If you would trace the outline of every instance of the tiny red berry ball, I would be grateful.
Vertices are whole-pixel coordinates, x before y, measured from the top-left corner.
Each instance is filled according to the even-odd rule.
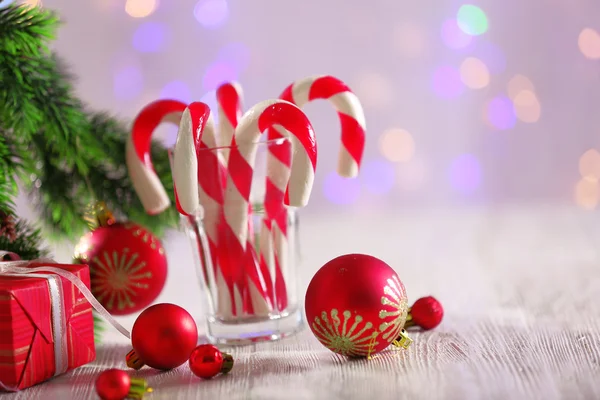
[[[217,347],[209,344],[204,344],[196,347],[193,351],[189,359],[189,365],[192,372],[197,376],[204,379],[209,379],[220,373],[227,373],[233,368],[233,360],[232,356],[226,353],[222,353]]]
[[[129,375],[125,371],[117,369],[109,369],[100,374],[96,381],[96,391],[99,397],[103,400],[121,400],[126,398],[129,393],[131,383]]]
[[[440,302],[432,296],[428,296],[419,299],[414,303],[409,312],[413,324],[419,326],[425,330],[429,330],[435,328],[441,323],[444,313],[443,308]]]

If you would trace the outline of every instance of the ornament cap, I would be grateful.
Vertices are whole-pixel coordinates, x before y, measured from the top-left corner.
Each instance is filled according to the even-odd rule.
[[[126,363],[128,367],[137,370],[141,369],[145,364],[139,357],[137,353],[136,353],[134,349],[132,349],[126,356]]]
[[[139,378],[131,378],[130,381],[131,382],[128,397],[134,399],[143,399],[144,395],[147,393],[153,392],[153,388],[149,387],[145,379]]]
[[[413,341],[408,335],[405,329],[402,329],[397,339],[391,343],[397,347],[401,347],[405,349],[409,348]]]
[[[222,351],[223,361],[221,369],[221,373],[225,374],[231,371],[234,365],[234,360],[231,354],[223,352]]]
[[[103,201],[98,201],[92,204],[91,204],[85,216],[85,219],[91,229],[94,229],[98,227],[105,227],[110,226],[116,223],[116,220],[111,210],[107,206]]]

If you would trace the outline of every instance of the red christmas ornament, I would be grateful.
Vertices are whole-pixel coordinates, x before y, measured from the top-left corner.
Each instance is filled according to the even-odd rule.
[[[109,369],[100,374],[96,381],[96,391],[99,397],[103,400],[121,400],[127,398],[132,398],[141,399],[146,392],[152,392],[152,389],[148,387],[146,381],[140,378],[130,378],[126,372],[118,369]]]
[[[208,344],[204,344],[196,347],[193,351],[189,359],[189,365],[192,372],[200,378],[209,379],[220,373],[224,374],[230,372],[233,367],[234,361],[232,356],[227,353],[223,353],[215,346]]]
[[[315,275],[309,285],[305,300],[306,315],[311,331],[323,345],[332,351],[346,356],[368,356],[381,351],[403,334],[403,328],[407,314],[408,306],[405,288],[395,271],[387,264],[372,256],[360,254],[349,254],[335,258],[324,265]],[[403,342],[398,343],[406,348],[410,342],[408,338]]]
[[[133,350],[129,352],[126,358],[127,364],[130,368],[140,369],[144,364],[156,369],[166,370],[178,367],[188,360],[197,343],[198,335],[196,323],[190,314],[184,309],[174,304],[162,303],[150,307],[143,311],[136,320],[132,329],[131,336]]]
[[[166,280],[167,264],[165,253],[160,241],[148,231],[142,227],[133,223],[116,223],[109,211],[102,209],[96,217],[100,223],[97,228],[83,236],[76,247],[74,257],[78,262],[89,264],[91,279],[91,290],[99,302],[113,315],[124,315],[134,313],[145,308],[153,302],[161,292]]]
[[[418,299],[409,310],[405,326],[407,327],[414,326],[418,326],[425,330],[429,330],[434,328],[440,324],[442,320],[444,312],[441,304],[438,300],[431,296]]]

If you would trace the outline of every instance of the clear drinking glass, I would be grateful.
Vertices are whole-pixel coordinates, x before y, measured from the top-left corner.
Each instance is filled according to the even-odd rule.
[[[234,147],[202,149],[198,151],[199,186],[204,193],[210,192],[209,197],[200,195],[202,210],[194,217],[182,217],[182,224],[192,244],[201,290],[205,293],[204,318],[208,338],[211,342],[223,344],[241,344],[279,339],[297,332],[303,326],[303,312],[298,297],[298,285],[297,270],[299,258],[297,253],[298,219],[295,209],[282,205],[290,168],[280,161],[292,153],[289,139],[279,139],[264,142],[238,144]],[[236,234],[243,225],[247,240],[244,247]],[[244,207],[240,207],[240,199],[245,200],[243,194],[250,183],[250,196]],[[200,175],[207,173],[217,174],[216,159],[222,175],[213,175],[211,180]],[[246,160],[255,158],[252,168]],[[219,198],[219,190],[224,198]]]

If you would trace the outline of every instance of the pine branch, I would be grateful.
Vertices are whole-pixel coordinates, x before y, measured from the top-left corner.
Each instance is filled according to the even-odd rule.
[[[59,22],[58,17],[50,11],[37,7],[29,7],[25,5],[13,5],[0,10],[0,53],[5,52],[14,55],[18,54],[25,57],[39,56],[41,52],[47,51],[46,43],[50,40],[54,39],[57,26]]]
[[[147,227],[159,235],[165,227],[177,225],[177,213],[172,209],[157,216],[147,216],[134,191],[125,169],[125,142],[128,132],[124,125],[104,114],[87,112],[72,90],[72,78],[57,58],[44,51],[45,42],[52,38],[58,21],[53,13],[37,8],[28,9],[12,6],[0,11],[0,140],[0,190],[0,206],[10,211],[17,192],[15,181],[16,174],[22,180],[54,239],[75,239],[88,230],[84,217],[86,207],[95,200],[102,200],[110,206],[117,217],[124,217]],[[166,151],[158,145],[153,145],[153,154],[156,170],[173,198],[173,190],[169,163]]]
[[[15,176],[15,170],[16,164],[14,156],[6,140],[6,138],[3,134],[4,132],[0,131],[0,211],[11,215],[14,205],[13,199],[17,196],[17,186]]]
[[[48,252],[42,245],[42,236],[40,230],[32,227],[23,221],[18,221],[14,227],[15,235],[14,241],[9,235],[0,235],[0,249],[18,254],[23,260],[30,260],[48,256]]]
[[[86,157],[98,157],[103,150],[89,146],[93,143],[92,137],[86,136],[88,123],[81,102],[73,96],[68,74],[65,73],[57,58],[44,56],[36,58],[5,56],[0,52],[0,119],[5,130],[12,130],[14,135],[23,141],[31,140],[33,133],[42,132],[46,140],[46,147],[55,154],[55,162],[77,167],[83,173],[87,171]],[[79,150],[85,148],[85,152]]]

